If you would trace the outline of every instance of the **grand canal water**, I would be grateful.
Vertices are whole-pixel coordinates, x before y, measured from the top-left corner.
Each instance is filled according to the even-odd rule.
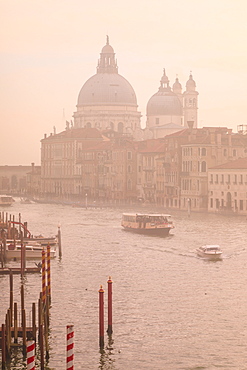
[[[21,204],[17,201],[8,211],[17,216],[20,211],[23,220],[27,221],[33,234],[51,235],[56,233],[58,224],[61,224],[63,257],[52,260],[52,297],[50,343],[50,359],[46,369],[65,369],[66,347],[66,325],[74,324],[75,336],[74,369],[152,370],[247,369],[247,218],[193,213],[188,217],[187,213],[172,212],[175,228],[172,235],[164,238],[146,236],[129,233],[122,230],[120,225],[122,209],[92,209],[74,208],[70,206],[42,204]],[[107,334],[105,338],[106,349],[101,354],[98,345],[98,290],[101,284],[105,290],[105,315],[107,328],[107,280],[110,275],[113,281],[113,343],[108,345]],[[195,253],[195,248],[203,244],[220,244],[224,253],[222,261],[212,262],[198,258]],[[41,288],[41,275],[35,274],[25,276],[26,308],[31,307],[31,302],[37,302],[39,292]],[[9,288],[8,277],[0,276],[0,316],[2,324],[9,304]],[[11,369],[26,369],[19,352],[11,363]],[[20,276],[14,276],[14,300],[20,302]]]

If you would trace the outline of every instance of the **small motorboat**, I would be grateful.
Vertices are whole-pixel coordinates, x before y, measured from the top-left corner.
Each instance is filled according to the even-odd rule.
[[[32,204],[32,201],[28,198],[21,198],[20,203],[25,204]]]
[[[217,259],[221,259],[222,255],[222,251],[219,245],[205,245],[200,247],[196,250],[198,256],[203,258],[215,260]]]

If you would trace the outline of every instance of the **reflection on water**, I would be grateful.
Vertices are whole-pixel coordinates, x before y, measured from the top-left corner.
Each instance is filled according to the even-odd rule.
[[[246,282],[247,278],[246,231],[246,218],[203,214],[172,212],[175,228],[168,237],[152,237],[123,231],[120,226],[122,210],[118,209],[84,209],[67,206],[37,204],[27,205],[16,202],[10,211],[14,214],[22,213],[23,220],[28,221],[32,234],[54,235],[57,231],[57,227],[61,223],[63,255],[61,260],[57,259],[51,261],[52,304],[50,334],[50,357],[47,369],[64,369],[66,356],[66,325],[73,324],[75,332],[74,360],[76,369],[138,369],[215,369],[246,369],[247,351],[247,307]],[[110,275],[113,281],[113,333],[112,338],[105,337],[105,349],[99,352],[98,307],[98,290],[101,283],[105,291],[105,322],[107,322],[107,280]],[[41,284],[41,274],[35,274],[24,277],[26,305],[30,309],[32,302],[37,302]],[[219,244],[223,251],[222,261],[210,261],[198,258],[195,251],[197,247],[204,244]],[[0,315],[3,322],[9,303],[9,292],[8,277],[0,275],[0,286],[1,296]],[[12,360],[11,369],[26,369],[20,352]],[[14,276],[14,300],[20,302],[20,276]]]

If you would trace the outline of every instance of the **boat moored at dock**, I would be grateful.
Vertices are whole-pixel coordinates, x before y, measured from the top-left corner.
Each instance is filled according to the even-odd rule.
[[[38,243],[33,243],[31,244],[25,244],[25,258],[28,259],[42,259],[42,251],[48,249]],[[21,259],[21,255],[22,245],[18,243],[18,244],[12,243],[14,242],[8,243],[7,241],[6,250],[6,258],[7,260],[12,259]],[[55,258],[56,256],[56,248],[52,247],[50,249],[50,258]]]
[[[174,228],[174,225],[171,219],[171,215],[167,214],[161,214],[149,213],[145,214],[141,213],[124,213],[123,212],[121,226],[125,229],[123,230],[139,233],[150,235],[155,235],[164,236],[169,234],[170,230]]]

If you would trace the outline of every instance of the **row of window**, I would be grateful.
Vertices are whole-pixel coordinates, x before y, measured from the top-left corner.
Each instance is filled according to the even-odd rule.
[[[115,130],[119,132],[119,133],[123,133],[123,130],[124,126],[123,122],[120,122],[117,124],[115,126],[113,122],[110,122],[110,127],[108,127],[112,130]],[[88,122],[85,124],[85,128],[90,128],[95,127],[93,128],[101,129],[101,127],[100,123],[91,124],[93,123],[89,122]]]
[[[192,180],[186,179],[182,179],[181,186],[181,190],[192,190],[192,185],[193,187],[194,191],[196,186],[196,190],[199,191],[200,187],[200,183],[198,179],[196,182],[197,183],[192,183]]]
[[[193,148],[191,147],[184,147],[182,152],[183,154],[183,156],[192,156],[193,154]],[[206,156],[207,154],[207,149],[203,147],[204,148],[194,148],[194,154],[196,154],[195,150],[197,149],[198,155],[199,156]],[[226,156],[228,155],[228,151],[230,151],[230,150],[225,148],[223,152],[223,155]],[[237,152],[236,149],[233,149],[232,152],[232,156],[235,157],[237,156]],[[230,152],[229,152],[229,156],[230,154]]]
[[[210,184],[214,184],[212,183],[219,184],[225,184],[223,183],[230,184],[235,184],[233,185],[241,184],[239,185],[244,184],[244,175],[242,174],[220,174],[222,175],[216,174],[210,174]],[[245,183],[247,183],[247,175],[245,175]]]
[[[193,148],[191,147],[184,147],[183,150],[183,156],[192,156],[193,154]],[[197,149],[199,157],[200,156],[206,156],[207,152],[206,148],[202,147],[204,148],[194,148],[195,150]]]
[[[192,161],[183,161],[182,164],[182,172],[188,172],[192,171]],[[198,161],[197,164],[197,171],[200,172],[206,172],[207,170],[207,166],[206,161],[201,161],[203,162]],[[195,165],[196,167],[196,164]]]

